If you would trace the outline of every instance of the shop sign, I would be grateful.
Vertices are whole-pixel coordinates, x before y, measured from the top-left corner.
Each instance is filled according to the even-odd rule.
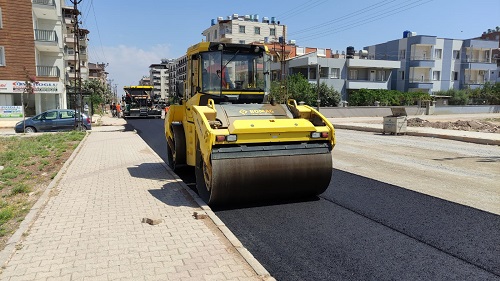
[[[22,106],[1,106],[0,104],[0,118],[14,118],[23,117],[22,110]]]
[[[38,82],[34,82],[32,85],[34,89],[34,94],[41,93],[43,94],[48,93],[61,93],[62,86],[60,82],[45,82],[42,81]],[[26,81],[4,81],[0,80],[0,93],[21,93],[25,92],[26,86]]]

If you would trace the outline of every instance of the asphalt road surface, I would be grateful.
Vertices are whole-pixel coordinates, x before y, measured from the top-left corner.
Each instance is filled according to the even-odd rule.
[[[484,208],[490,212],[466,206],[467,196],[464,186],[468,186],[479,193],[497,196],[499,187],[493,184],[498,183],[500,156],[498,148],[460,143],[452,141],[410,137],[384,137],[372,133],[339,131],[337,135],[338,144],[334,150],[334,164],[337,156],[339,164],[334,166],[332,180],[327,191],[318,198],[305,202],[294,202],[216,211],[217,215],[275,278],[279,280],[500,280],[500,217],[493,212],[500,202],[494,200]],[[135,128],[143,139],[166,161],[166,152],[162,120],[148,119],[128,120],[130,128]],[[470,171],[458,182],[454,182],[450,175],[460,176],[468,166],[474,165],[476,171]],[[186,174],[179,176],[193,188],[194,178]],[[445,155],[455,160],[452,165],[445,161],[435,165]],[[399,147],[405,152],[398,158],[398,163],[392,163]],[[482,206],[482,201],[476,198],[468,204]],[[371,155],[370,144],[377,147],[375,155]],[[379,158],[385,153],[393,156],[385,160]],[[477,180],[489,173],[492,179]],[[453,195],[454,184],[457,188],[458,196]],[[448,192],[437,192],[441,187],[445,188]],[[422,152],[413,154],[412,149]],[[425,175],[434,180],[428,180]]]

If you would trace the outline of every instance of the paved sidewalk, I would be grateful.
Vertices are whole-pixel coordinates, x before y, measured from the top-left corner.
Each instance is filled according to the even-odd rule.
[[[258,263],[250,265],[252,258],[249,254],[244,258],[245,249],[240,248],[237,241],[231,241],[225,236],[224,227],[208,218],[196,220],[192,213],[202,211],[196,198],[137,134],[112,129],[124,124],[123,119],[104,118],[108,123],[116,122],[108,131],[90,133],[83,142],[80,149],[51,192],[51,197],[21,241],[15,245],[17,249],[5,266],[0,276],[0,280],[273,280]],[[142,218],[161,219],[161,224],[151,225],[142,222]],[[262,273],[257,275],[255,268]]]
[[[407,131],[406,135],[448,139],[473,143],[495,145],[500,145],[500,133],[490,133],[442,129],[422,127],[407,127]],[[346,129],[382,133],[383,129],[383,117],[352,117],[350,118],[329,118],[329,121],[333,124],[335,129]],[[430,121],[447,120],[460,120],[495,118],[500,118],[500,113],[493,113],[491,114],[473,114],[451,115],[430,115],[408,116],[408,118],[419,118]]]

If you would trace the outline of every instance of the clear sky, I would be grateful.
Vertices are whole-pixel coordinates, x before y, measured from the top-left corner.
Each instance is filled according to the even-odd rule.
[[[243,1],[235,0],[186,0],[182,1],[168,0],[82,0],[79,7],[82,14],[82,26],[90,30],[89,52],[91,62],[108,63],[109,78],[118,86],[118,94],[122,95],[124,85],[136,85],[143,75],[149,75],[149,64],[160,63],[161,58],[177,58],[183,55],[188,47],[204,39],[201,32],[210,26],[210,21],[220,16],[226,17],[235,13],[240,15],[257,14],[261,17],[275,17],[287,26],[288,39],[295,39],[298,46],[326,48],[342,51],[348,46],[354,46],[357,51],[364,47],[401,38],[406,29],[421,35],[430,35],[442,38],[467,39],[480,36],[484,31],[500,26],[500,0],[367,0],[348,1],[318,0],[290,0],[286,1],[262,0]],[[72,6],[71,2],[66,0],[67,5]]]

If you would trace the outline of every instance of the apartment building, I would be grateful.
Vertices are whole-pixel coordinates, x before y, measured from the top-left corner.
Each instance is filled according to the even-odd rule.
[[[21,100],[23,100],[26,115],[34,115],[49,109],[66,107],[66,90],[64,86],[64,68],[62,23],[62,10],[63,0],[20,0],[16,1],[6,0],[0,0],[0,106],[7,106],[22,107]],[[31,77],[34,81],[34,94],[25,93],[27,77]]]
[[[64,37],[64,51],[66,74],[66,85],[70,85],[70,81],[74,81],[75,75],[78,68],[80,70],[82,80],[84,81],[89,79],[88,56],[88,34],[90,33],[87,29],[79,28],[79,34],[75,37],[75,31],[74,27],[75,17],[79,11],[75,11],[73,7],[62,7],[65,28],[63,29]],[[77,45],[79,45],[79,57],[76,54]],[[81,63],[77,69],[78,59]]]
[[[286,75],[293,75],[299,73],[309,80],[310,83],[325,83],[340,93],[343,101],[347,100],[350,92],[361,89],[392,89],[390,83],[392,72],[400,68],[402,64],[398,61],[368,59],[366,52],[360,51],[359,55],[354,53],[354,48],[349,47],[346,55],[341,56],[334,54],[330,49],[290,46],[290,58],[285,61],[285,67]],[[280,71],[281,67],[281,62],[273,62],[271,66],[273,77],[277,77],[276,72]]]
[[[202,32],[202,35],[205,36],[205,41],[210,42],[239,43],[244,44],[255,42],[261,42],[265,43],[278,41],[282,38],[286,38],[286,26],[280,24],[275,17],[267,18],[269,17],[263,17],[262,21],[259,21],[259,15],[242,15],[234,14],[224,19],[222,16],[211,20],[211,26]]]
[[[88,65],[89,74],[88,77],[89,80],[98,80],[104,85],[106,84],[108,79],[107,78],[108,72],[106,72],[107,63],[93,63],[89,62]]]
[[[492,81],[496,82],[500,82],[500,27],[497,26],[496,29],[488,29],[488,31],[483,32],[482,36],[477,39],[479,39],[493,41],[498,43],[498,48],[494,49],[492,52],[492,60],[497,62],[497,69],[491,73],[492,75]]]
[[[151,80],[149,76],[144,76],[139,80],[139,84],[137,85],[144,86],[150,86],[151,84]]]
[[[397,61],[401,61],[401,68],[393,71],[391,75],[392,87],[400,91],[411,92],[426,92],[430,94],[451,89],[479,88],[487,81],[494,81],[493,73],[497,68],[496,62],[492,58],[492,50],[498,48],[498,42],[478,39],[471,39],[463,40],[440,38],[435,36],[417,35],[413,32],[404,31],[403,38],[363,48],[368,51],[368,57],[378,59]]]
[[[157,96],[163,100],[167,100],[170,95],[171,88],[170,79],[170,66],[175,64],[175,59],[162,59],[161,63],[157,64],[151,64],[149,68],[150,68],[150,82],[153,87],[153,96]]]

